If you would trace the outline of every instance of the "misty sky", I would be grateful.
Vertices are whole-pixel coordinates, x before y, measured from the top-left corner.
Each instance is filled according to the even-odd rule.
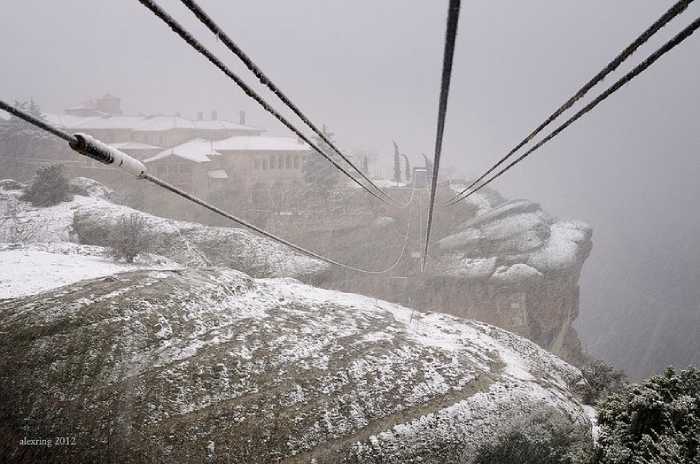
[[[696,34],[494,186],[508,196],[532,199],[557,216],[585,220],[594,227],[594,250],[583,272],[580,326],[593,352],[601,356],[599,339],[639,311],[663,313],[669,305],[686,306],[685,311],[700,312],[700,221],[697,202],[700,197],[700,35]],[[392,138],[416,161],[422,152],[432,156],[446,5],[447,1],[365,0],[230,1],[201,0],[201,4],[315,122],[328,124],[341,146],[390,155]],[[671,5],[673,1],[631,0],[551,0],[463,1],[445,140],[443,164],[446,174],[474,176],[507,151]],[[236,119],[239,109],[248,112],[248,123],[266,128],[273,134],[286,134],[285,129],[262,113],[243,93],[135,0],[106,1],[84,0],[3,0],[0,12],[0,99],[33,98],[47,111],[57,112],[108,92],[121,97],[126,112],[180,112],[189,117],[216,109],[221,117]],[[249,82],[255,79],[175,0],[161,3]],[[621,68],[624,72],[700,14],[700,4],[694,4]],[[612,361],[623,363],[626,353],[616,353]]]

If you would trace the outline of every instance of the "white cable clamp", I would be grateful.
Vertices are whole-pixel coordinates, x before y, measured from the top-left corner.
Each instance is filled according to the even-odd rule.
[[[104,143],[93,137],[87,134],[81,133],[77,133],[73,135],[76,139],[76,143],[70,143],[71,148],[81,154],[108,165],[114,165],[138,177],[142,177],[147,170],[144,164],[121,151]]]

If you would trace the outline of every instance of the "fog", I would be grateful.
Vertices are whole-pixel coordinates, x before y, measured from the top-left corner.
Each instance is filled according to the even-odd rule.
[[[688,349],[688,339],[698,338],[700,315],[700,217],[698,211],[700,163],[700,38],[696,35],[677,47],[630,84],[493,185],[507,197],[531,199],[556,216],[586,220],[594,229],[594,246],[582,275],[580,313],[577,325],[589,352],[642,377],[664,365],[698,363],[698,350]],[[367,1],[230,2],[202,0],[201,4],[229,34],[314,121],[328,125],[343,148],[377,153],[386,157],[388,177],[392,139],[417,162],[422,152],[432,157],[443,41],[445,8],[443,2]],[[443,177],[475,177],[512,147],[662,13],[672,2],[630,0],[573,2],[549,0],[512,1],[463,2],[444,146]],[[99,2],[84,0],[4,0],[0,12],[0,97],[7,100],[34,98],[45,111],[56,112],[107,92],[121,97],[126,112],[194,114],[217,109],[220,117],[237,120],[239,110],[246,110],[249,124],[266,128],[275,135],[288,133],[223,75],[181,41],[137,1]],[[250,83],[255,79],[175,0],[161,3]],[[694,4],[639,51],[615,76],[619,76],[700,14],[700,5]],[[647,341],[667,346],[663,354],[643,352]],[[678,327],[678,332],[656,333],[655,327]],[[281,109],[268,93],[256,83],[256,87]]]

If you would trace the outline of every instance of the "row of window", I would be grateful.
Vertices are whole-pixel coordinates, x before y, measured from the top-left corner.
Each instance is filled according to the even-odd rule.
[[[151,134],[145,133],[129,132],[129,140],[136,142],[144,143],[162,147],[168,146],[168,139],[167,135],[158,133]]]
[[[155,173],[160,176],[169,175],[187,175],[191,174],[191,167],[185,164],[160,164],[155,167]]]
[[[293,155],[273,155],[266,159],[256,158],[254,162],[255,168],[256,170],[279,169],[300,169],[302,162],[302,157]]]

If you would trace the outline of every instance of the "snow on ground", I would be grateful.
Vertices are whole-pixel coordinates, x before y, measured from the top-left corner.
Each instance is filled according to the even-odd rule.
[[[583,405],[582,407],[586,415],[590,421],[592,426],[592,430],[591,431],[594,442],[597,442],[599,435],[599,430],[600,428],[597,421],[597,412],[593,406],[587,405]]]
[[[72,229],[74,215],[78,215],[84,223],[93,227],[105,236],[112,226],[121,219],[137,213],[145,222],[150,232],[169,245],[159,246],[156,242],[156,252],[186,265],[202,266],[217,265],[232,267],[259,276],[310,276],[324,271],[329,265],[318,260],[295,252],[283,245],[261,237],[241,228],[231,227],[215,227],[160,217],[107,201],[110,191],[97,182],[86,178],[71,179],[71,187],[77,192],[71,201],[49,207],[39,208],[19,199],[22,193],[11,180],[0,181],[0,242],[44,243],[49,242],[76,242],[78,238]]]
[[[16,247],[5,244],[0,246],[0,298],[15,298],[35,294],[83,280],[96,278],[139,269],[178,269],[179,265],[164,258],[157,259],[150,263],[141,263],[129,264],[115,262],[106,255],[106,250],[100,247],[63,243],[58,244],[35,244],[23,247]]]
[[[39,298],[0,302],[0,323],[26,346],[27,369],[17,369],[11,380],[33,395],[24,399],[38,415],[50,410],[55,398],[69,395],[73,402],[96,406],[70,416],[71,427],[82,431],[81,443],[99,442],[123,420],[115,403],[102,401],[106,384],[118,405],[128,401],[134,429],[149,452],[168,462],[204,462],[203,458],[191,454],[213,442],[217,450],[229,449],[235,462],[272,462],[283,456],[296,456],[296,462],[341,462],[343,456],[357,456],[356,462],[407,462],[456,462],[449,453],[469,451],[490,439],[509,418],[529,414],[546,404],[584,428],[591,425],[569,387],[581,379],[580,372],[528,340],[489,325],[437,313],[427,314],[370,297],[307,286],[293,279],[253,279],[235,270],[211,269],[122,273],[117,281],[82,282]],[[14,352],[14,341],[0,338],[0,352]],[[91,372],[91,382],[79,382],[84,372]],[[107,340],[102,344],[84,344],[86,339]],[[102,427],[82,426],[100,422]],[[425,460],[435,452],[444,453]]]

